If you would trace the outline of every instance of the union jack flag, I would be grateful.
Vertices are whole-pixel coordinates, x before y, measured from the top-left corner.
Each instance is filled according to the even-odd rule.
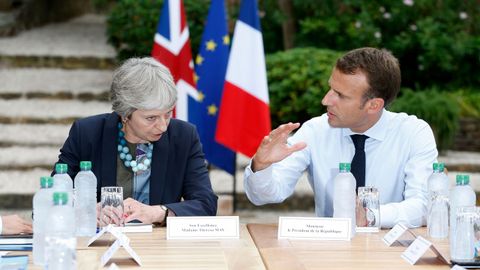
[[[178,95],[177,104],[175,110],[175,117],[182,120],[188,121],[188,96],[191,96],[193,99],[198,100],[198,92],[195,85],[193,66],[188,26],[186,22],[186,17],[182,0],[166,0],[163,6],[154,39],[154,43],[151,56],[170,69],[177,87]]]

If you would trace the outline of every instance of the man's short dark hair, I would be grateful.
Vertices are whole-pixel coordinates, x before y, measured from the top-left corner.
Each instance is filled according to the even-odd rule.
[[[393,101],[400,90],[401,78],[401,74],[398,60],[389,52],[386,50],[366,47],[353,50],[348,52],[343,56],[337,60],[335,67],[344,74],[354,74],[361,72],[365,74],[369,85],[370,86],[364,94],[365,101],[372,98],[383,98],[385,107]]]

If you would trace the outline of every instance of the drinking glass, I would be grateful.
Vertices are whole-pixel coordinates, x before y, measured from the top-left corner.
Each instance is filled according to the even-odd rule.
[[[358,198],[360,206],[364,208],[367,221],[366,227],[360,227],[356,229],[359,231],[364,231],[375,232],[379,231],[380,227],[380,212],[379,193],[377,187],[366,186],[368,187],[358,187]]]
[[[478,225],[479,219],[480,208],[474,206],[470,206],[466,207],[458,207],[455,220],[456,222],[455,231],[452,236],[453,238],[451,242],[451,258],[454,260],[472,260],[476,256],[478,252],[477,248],[479,239],[477,239],[477,235],[480,233]]]
[[[101,187],[101,209],[99,223],[101,227],[105,227],[109,224],[113,224],[119,226],[124,226],[124,217],[123,194],[123,187],[111,186],[113,187]]]

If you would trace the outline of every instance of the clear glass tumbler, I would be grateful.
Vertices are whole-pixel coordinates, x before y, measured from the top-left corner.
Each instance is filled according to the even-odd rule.
[[[367,223],[365,227],[357,227],[357,231],[361,231],[376,232],[380,230],[380,212],[379,193],[377,187],[366,186],[368,187],[358,187],[358,194],[359,206],[363,207],[367,219]]]
[[[109,224],[113,224],[119,226],[124,226],[124,217],[123,194],[123,187],[112,186],[114,187],[101,187],[101,210],[100,214],[99,223],[100,227],[104,227]]]
[[[472,206],[462,207],[457,208],[456,221],[456,227],[450,248],[452,260],[472,260],[476,255],[476,248],[478,240],[476,236],[479,232],[478,231],[479,227],[478,227],[480,208]]]

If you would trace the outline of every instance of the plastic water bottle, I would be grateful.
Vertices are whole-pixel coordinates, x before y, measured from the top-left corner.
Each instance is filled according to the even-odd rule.
[[[461,239],[457,239],[456,226],[457,211],[460,207],[471,206],[475,206],[476,202],[476,197],[475,193],[472,188],[469,184],[469,175],[464,175],[460,174],[456,176],[456,185],[450,192],[450,247],[451,255],[456,254],[456,243]]]
[[[444,171],[444,163],[433,163],[433,172],[428,181],[428,193],[429,199],[427,221],[427,227],[428,235],[433,238],[448,238],[449,206],[448,198],[449,188],[449,180]]]
[[[33,256],[34,264],[39,265],[43,265],[44,263],[45,255],[44,251],[45,247],[45,235],[46,223],[48,215],[52,206],[52,198],[53,194],[52,190],[53,182],[53,177],[40,177],[40,189],[35,194],[33,198]]]
[[[54,182],[54,190],[60,192],[67,192],[70,199],[70,203],[72,207],[74,203],[73,185],[73,181],[67,172],[68,172],[68,165],[63,163],[57,163],[55,167],[55,175],[53,176]]]
[[[455,248],[451,252],[451,258],[454,260],[472,260],[476,255],[476,250],[475,245],[476,239],[474,226],[475,228],[478,219],[478,215],[476,212],[476,207],[461,207],[457,209],[456,219],[455,244]]]
[[[92,165],[90,161],[80,161],[80,167],[81,171],[76,175],[74,183],[75,185],[75,193],[76,199],[75,206],[76,226],[77,224],[76,233],[77,236],[93,236],[96,232],[96,221],[97,185],[97,179],[91,170]]]
[[[49,270],[65,270],[76,269],[76,248],[75,225],[75,221],[74,212],[71,205],[68,201],[68,192],[53,192],[53,206],[48,217],[48,225],[46,228],[45,239],[46,243],[45,254],[45,268]]]
[[[334,182],[333,213],[333,217],[338,218],[351,218],[351,237],[355,236],[356,226],[356,191],[355,193],[356,186],[356,182],[355,178],[351,172],[350,174],[350,163],[339,163],[339,174],[335,177]]]
[[[54,188],[56,191],[60,191],[72,192],[73,190],[73,181],[71,178],[68,174],[68,165],[63,163],[57,163],[55,167],[55,175],[53,176],[54,182]]]

